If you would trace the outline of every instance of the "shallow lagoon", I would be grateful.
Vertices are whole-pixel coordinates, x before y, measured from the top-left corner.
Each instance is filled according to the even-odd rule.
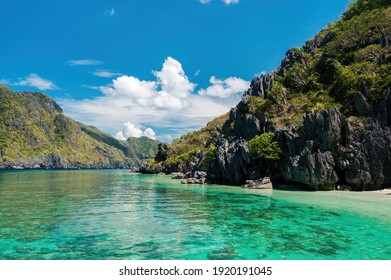
[[[214,185],[183,185],[167,176],[130,174],[125,170],[84,170],[70,171],[39,170],[35,171],[0,171],[0,259],[187,259],[193,260],[212,259],[271,259],[275,260],[288,259],[363,259],[391,259],[391,195],[377,192],[369,193],[337,192],[313,192],[266,190],[245,190],[237,187]]]

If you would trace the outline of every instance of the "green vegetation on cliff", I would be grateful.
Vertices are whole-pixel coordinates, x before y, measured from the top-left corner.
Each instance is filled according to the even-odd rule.
[[[200,164],[204,166],[207,169],[211,165],[216,149],[216,142],[222,131],[223,124],[228,120],[228,113],[216,118],[210,122],[203,128],[197,131],[192,132],[180,137],[172,142],[164,153],[164,160],[156,158],[148,161],[151,167],[161,166],[163,161],[166,170],[178,170],[178,166],[181,164],[185,170],[189,166],[194,157],[198,155],[202,155],[203,160]]]
[[[342,16],[340,21],[330,24],[302,47],[289,50],[279,68],[271,73],[254,79],[249,90],[234,111],[209,123],[206,128],[188,134],[180,138],[167,147],[165,158],[156,160],[153,164],[158,164],[170,171],[177,170],[191,162],[196,155],[203,154],[200,158],[212,163],[217,157],[216,148],[219,137],[242,137],[254,145],[255,141],[250,139],[269,130],[273,131],[295,126],[300,134],[304,116],[309,113],[325,109],[337,108],[342,114],[348,117],[353,128],[362,130],[367,118],[375,115],[380,102],[391,83],[391,0],[359,0],[352,3]]]
[[[34,168],[43,167],[67,168],[88,167],[127,167],[132,166],[142,159],[150,157],[157,152],[158,141],[147,138],[133,139],[126,141],[119,141],[93,127],[81,124],[64,115],[59,105],[49,97],[39,92],[14,92],[0,84],[0,167],[8,167],[17,166]]]

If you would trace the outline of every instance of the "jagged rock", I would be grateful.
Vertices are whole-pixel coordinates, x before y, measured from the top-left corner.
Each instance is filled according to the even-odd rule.
[[[247,90],[244,95],[246,96],[247,95],[260,97],[265,98],[267,94],[266,93],[267,89],[269,88],[271,84],[271,80],[269,76],[267,75],[262,74],[261,76],[257,77],[252,80],[250,85],[250,89]]]
[[[384,93],[378,107],[377,113],[378,112],[377,118],[379,122],[382,127],[391,125],[391,87],[389,87]]]
[[[334,189],[334,185],[338,180],[337,172],[334,169],[335,163],[331,152],[317,153],[312,153],[306,146],[300,154],[288,158],[282,170],[282,174],[285,180],[305,184],[315,189],[330,190]]]
[[[180,182],[183,184],[206,184],[206,178],[199,178],[201,179],[193,178],[187,178],[189,179],[185,179]]]
[[[284,76],[284,73],[292,67],[295,63],[299,63],[303,65],[307,68],[308,68],[308,62],[306,58],[300,50],[296,49],[291,49],[286,52],[286,57],[282,60],[281,64],[277,70],[277,74],[280,76]]]
[[[47,155],[45,160],[41,165],[42,168],[46,168],[63,169],[70,168],[71,166],[68,162],[63,159],[60,155],[56,154],[50,154],[48,155]]]
[[[342,191],[351,191],[352,189],[349,185],[343,184],[342,185],[338,185],[337,188],[337,190]]]
[[[182,179],[186,178],[186,175],[184,173],[180,172],[174,172],[172,173],[171,174],[171,178],[174,179]]]
[[[321,110],[314,114],[310,114],[305,118],[302,129],[303,133],[301,136],[292,128],[282,131],[276,131],[277,139],[284,151],[284,162],[281,168],[283,179],[289,182],[298,182],[315,189],[333,189],[336,183],[348,184],[355,191],[379,189],[391,183],[391,133],[388,127],[382,128],[375,119],[367,118],[367,124],[364,130],[352,128],[346,118],[336,109],[327,110]]]
[[[207,178],[207,172],[203,171],[195,171],[194,174],[194,178],[198,179]]]
[[[341,134],[343,127],[347,125],[346,118],[343,117],[337,108],[326,110],[323,109],[314,114],[309,114],[304,118],[303,127],[303,132],[307,140],[313,140],[313,149],[320,149],[320,151],[328,151],[332,150],[335,145],[340,142],[341,138]]]
[[[229,126],[230,128],[233,123],[233,132],[235,136],[241,137],[247,141],[260,134],[265,132],[265,128],[267,123],[267,119],[265,115],[260,119],[253,115],[248,113],[246,110],[246,105],[248,101],[248,96],[244,96],[237,106],[231,109],[229,119],[224,125],[224,129],[225,131],[229,130]]]
[[[357,92],[354,105],[359,115],[364,116],[369,116],[370,112],[370,106],[367,101],[367,100],[361,92]]]
[[[331,32],[326,29],[324,29],[323,31],[318,34],[325,32],[327,33],[323,36],[316,36],[313,40],[309,41],[307,41],[303,48],[305,52],[306,52],[313,55],[314,54],[316,49],[324,46],[329,42],[335,37],[335,34]]]
[[[156,166],[152,167],[151,165],[146,162],[142,162],[138,169],[138,172],[144,174],[157,174],[162,172],[163,171],[161,166]]]
[[[345,175],[345,182],[352,186],[353,190],[371,190],[378,189],[391,184],[391,132],[387,126],[383,130],[376,120],[368,119],[369,122],[366,127],[365,133],[357,131],[355,133],[355,141],[353,144],[352,148],[349,152],[339,156],[341,161],[345,161],[346,162],[345,166],[340,166],[341,170]]]
[[[243,186],[242,184],[242,188],[253,189],[273,189],[273,186],[271,181],[269,177],[265,177],[257,180],[246,180],[246,182]]]
[[[250,162],[249,152],[248,150],[247,143],[244,139],[237,137],[229,137],[227,138],[219,138],[217,144],[216,157],[213,170],[213,174],[211,174],[211,178],[215,181],[227,184],[238,185],[243,184],[248,177],[249,173],[248,165]]]
[[[278,139],[285,151],[285,160],[282,166],[281,171],[284,180],[304,184],[314,189],[324,189],[329,190],[334,189],[334,186],[339,180],[335,166],[336,164],[332,152],[337,148],[339,143],[346,142],[349,137],[349,126],[346,120],[336,108],[329,110],[321,110],[316,113],[309,114],[305,117],[302,128],[303,133],[302,137],[292,128],[285,131],[277,131]]]

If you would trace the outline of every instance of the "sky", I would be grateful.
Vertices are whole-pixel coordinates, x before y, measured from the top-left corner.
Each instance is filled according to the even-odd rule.
[[[336,21],[349,5],[349,0],[300,0],[294,1],[280,0],[52,0],[0,0],[0,82],[16,91],[38,91],[49,95],[63,108],[64,114],[86,124],[95,126],[121,140],[131,137],[145,136],[167,142],[186,133],[205,126],[208,121],[227,112],[239,102],[241,96],[255,76],[276,70],[288,49],[301,46],[329,23]]]

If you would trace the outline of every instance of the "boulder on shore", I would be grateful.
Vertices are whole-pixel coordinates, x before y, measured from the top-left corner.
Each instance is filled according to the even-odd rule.
[[[180,172],[174,172],[172,173],[171,174],[171,178],[174,179],[185,179],[186,177],[186,175],[184,173]]]
[[[245,184],[241,186],[243,187],[241,188],[254,189],[273,189],[273,186],[271,181],[269,177],[265,177],[257,180],[247,180]]]

